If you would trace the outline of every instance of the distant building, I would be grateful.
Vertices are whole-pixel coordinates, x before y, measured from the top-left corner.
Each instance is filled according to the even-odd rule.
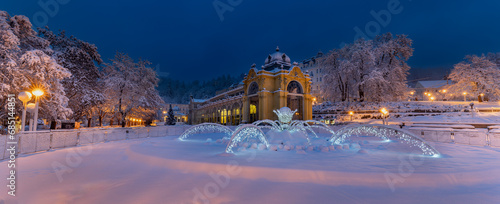
[[[312,120],[312,105],[313,97],[311,94],[311,77],[300,69],[297,62],[292,64],[288,56],[277,48],[275,53],[268,55],[261,69],[257,69],[254,63],[243,81],[230,87],[222,92],[217,92],[217,95],[209,99],[204,100],[191,98],[189,109],[189,124],[195,124],[208,122],[226,125],[237,125],[243,123],[251,123],[258,120],[268,119],[275,120],[279,119],[272,111],[286,106],[293,110],[297,109],[298,111],[293,119]]]
[[[189,104],[167,104],[166,105],[162,112],[164,121],[167,121],[168,117],[168,113],[170,106],[171,105],[172,105],[172,109],[173,109],[176,121],[180,123],[183,122],[187,123],[188,121],[189,108]]]
[[[324,73],[324,72],[323,68],[319,66],[320,63],[324,56],[323,52],[319,51],[315,56],[308,59],[303,60],[299,65],[311,78],[312,85],[311,94],[319,101],[317,102],[321,102],[323,101],[323,97],[321,95],[321,85],[323,81]]]
[[[429,96],[424,94],[430,94],[436,98],[436,100],[442,100],[447,98],[449,85],[451,85],[451,81],[447,80],[433,80],[429,81],[418,81],[415,86],[415,97],[419,100],[425,101],[430,100]]]

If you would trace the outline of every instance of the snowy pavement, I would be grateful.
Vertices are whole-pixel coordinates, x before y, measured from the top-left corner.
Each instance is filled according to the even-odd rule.
[[[435,143],[434,145],[442,154],[441,158],[419,156],[400,143],[384,143],[368,138],[359,137],[363,146],[327,152],[311,151],[300,152],[280,150],[276,152],[251,150],[239,153],[235,156],[227,156],[221,155],[226,145],[213,142],[206,143],[202,138],[210,137],[215,141],[217,134],[206,134],[198,136],[199,140],[181,142],[175,137],[151,138],[113,142],[58,150],[23,156],[18,159],[18,193],[15,199],[7,195],[6,185],[0,185],[1,198],[7,203],[73,203],[213,203],[473,203],[500,203],[500,149],[454,144]],[[6,161],[1,161],[0,175],[7,175]]]

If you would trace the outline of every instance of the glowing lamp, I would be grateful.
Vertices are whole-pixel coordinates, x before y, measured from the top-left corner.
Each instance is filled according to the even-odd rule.
[[[383,108],[379,111],[381,112],[385,115],[387,115],[389,113],[387,109],[385,108]]]
[[[31,100],[32,96],[32,94],[28,92],[22,92],[18,95],[18,99],[22,101],[24,103],[25,103]]]
[[[32,91],[33,95],[36,95],[34,96],[39,97],[43,95],[44,94],[43,90],[40,89],[36,89]]]
[[[467,92],[464,92],[461,94],[466,95],[467,95]]]
[[[35,103],[28,103],[27,106],[27,110],[32,113],[35,111],[35,107],[36,107]]]
[[[350,110],[349,115],[353,115],[354,113],[355,112],[351,111]]]
[[[429,98],[433,101],[434,99],[435,101],[435,97],[434,97]]]

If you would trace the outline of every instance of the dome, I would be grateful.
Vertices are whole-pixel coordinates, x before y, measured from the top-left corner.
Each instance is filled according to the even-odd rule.
[[[270,71],[276,68],[280,68],[283,66],[284,69],[289,69],[291,66],[291,61],[289,57],[284,53],[281,53],[279,49],[279,47],[277,47],[275,53],[268,55],[268,56],[265,60],[265,62],[264,69]]]

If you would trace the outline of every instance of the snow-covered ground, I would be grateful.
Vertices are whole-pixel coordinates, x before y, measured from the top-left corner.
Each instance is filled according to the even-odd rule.
[[[500,149],[453,144],[435,143],[434,145],[442,154],[441,158],[419,156],[402,144],[392,142],[383,143],[374,138],[365,137],[353,138],[361,141],[361,146],[354,145],[347,149],[324,152],[315,150],[302,152],[278,150],[270,151],[247,150],[234,156],[221,155],[226,145],[215,142],[206,142],[206,138],[218,139],[221,134],[199,134],[187,141],[180,141],[175,137],[151,138],[105,143],[89,146],[64,149],[24,156],[18,159],[18,195],[14,198],[6,195],[5,179],[0,188],[5,203],[32,203],[43,204],[48,203],[172,203],[227,203],[500,203]],[[8,175],[5,168],[0,168],[0,175]],[[7,161],[2,161],[0,166],[7,166]]]

